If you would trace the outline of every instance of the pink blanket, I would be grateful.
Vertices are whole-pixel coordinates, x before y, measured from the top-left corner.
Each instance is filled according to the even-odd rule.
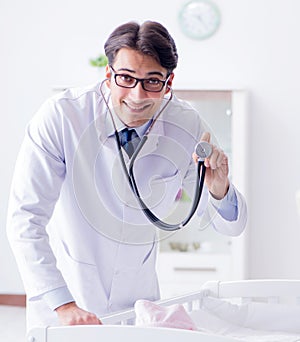
[[[196,326],[191,318],[182,305],[178,304],[173,305],[169,306],[161,306],[152,302],[145,300],[139,300],[135,302],[136,321],[136,325],[140,326],[159,327],[163,327],[183,329],[192,330],[197,330]]]

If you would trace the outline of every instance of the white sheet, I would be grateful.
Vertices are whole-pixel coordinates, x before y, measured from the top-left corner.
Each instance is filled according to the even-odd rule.
[[[243,341],[268,342],[300,342],[300,307],[287,305],[277,304],[253,303],[238,305],[230,303],[224,300],[210,297],[204,297],[199,310],[189,313],[197,326],[199,331],[218,334],[226,336],[236,337]]]

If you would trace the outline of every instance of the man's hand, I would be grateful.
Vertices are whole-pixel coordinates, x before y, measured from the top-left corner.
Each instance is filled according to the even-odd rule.
[[[62,325],[97,325],[102,324],[101,322],[95,314],[89,312],[82,309],[77,306],[75,302],[71,302],[63,305],[59,307],[55,310],[57,313],[59,320]]]
[[[206,166],[205,183],[209,190],[212,196],[217,199],[222,199],[226,194],[228,190],[229,184],[228,174],[229,172],[228,162],[228,158],[223,151],[214,145],[212,145],[212,152],[210,156],[204,160],[204,165]],[[204,132],[200,140],[210,143],[210,132]],[[198,162],[198,157],[194,152],[193,158],[196,163]]]

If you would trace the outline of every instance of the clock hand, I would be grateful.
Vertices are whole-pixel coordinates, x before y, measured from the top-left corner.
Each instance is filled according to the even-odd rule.
[[[198,23],[199,21],[206,30],[207,26],[206,22],[205,22],[200,14],[199,14],[195,17],[197,17]]]

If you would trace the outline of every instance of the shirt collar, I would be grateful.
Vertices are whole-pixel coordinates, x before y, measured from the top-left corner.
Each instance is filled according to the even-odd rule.
[[[117,114],[115,112],[111,103],[111,99],[110,97],[108,103],[117,131],[119,132],[125,128],[127,127],[119,118]],[[109,112],[107,109],[106,116],[106,128],[107,136],[109,137],[113,135],[115,131],[115,129]],[[153,118],[152,118],[149,120],[144,124],[140,126],[134,128],[137,134],[141,139],[151,124],[153,120]]]

